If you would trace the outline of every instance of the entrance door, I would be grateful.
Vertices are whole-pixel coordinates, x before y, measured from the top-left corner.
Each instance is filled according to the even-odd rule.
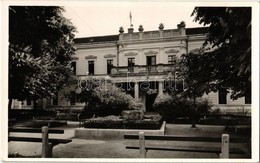
[[[153,104],[157,96],[157,94],[146,94],[146,103],[145,101],[146,108],[146,112],[155,112],[155,110],[153,108]]]

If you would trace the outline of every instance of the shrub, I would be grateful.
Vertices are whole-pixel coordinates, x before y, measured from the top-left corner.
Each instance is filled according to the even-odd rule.
[[[117,116],[107,116],[105,117],[100,117],[88,119],[84,122],[84,127],[89,128],[110,128],[112,129],[123,128],[123,126],[122,119],[121,119]]]
[[[124,121],[118,116],[110,116],[102,117],[92,118],[85,120],[84,125],[84,127],[89,128],[101,128],[120,129],[158,129],[160,128],[162,123],[162,117],[157,115],[152,117],[152,115],[149,119],[147,118],[146,118],[142,120],[134,120]]]
[[[186,98],[182,98],[180,97],[167,94],[162,94],[164,95],[159,95],[155,100],[153,106],[157,112],[164,118],[162,119],[171,122],[181,118],[190,118],[190,120],[193,115],[193,101]],[[201,114],[203,114],[208,113],[211,107],[211,105],[209,101],[201,98],[196,101],[196,110],[194,114],[195,114],[196,120],[198,120]]]
[[[82,114],[87,114],[91,113],[95,114],[99,116],[116,115],[120,115],[122,111],[122,110],[126,110],[139,109],[140,107],[138,103],[136,103],[132,96],[127,94],[119,89],[117,88],[109,89],[109,90],[97,88],[93,90],[93,94],[91,98],[93,99],[84,109],[84,113]]]
[[[162,117],[159,115],[145,115],[143,119],[142,120],[128,121],[123,121],[124,125],[124,128],[129,129],[160,129],[160,128],[162,124]]]

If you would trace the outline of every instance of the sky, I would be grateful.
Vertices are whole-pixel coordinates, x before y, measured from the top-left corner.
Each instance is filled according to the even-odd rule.
[[[130,25],[130,11],[132,16],[132,23],[135,31],[137,32],[139,25],[143,25],[144,31],[158,30],[159,23],[163,23],[165,28],[163,29],[173,29],[177,28],[177,24],[181,22],[181,21],[185,21],[187,27],[198,27],[203,26],[192,20],[195,18],[190,16],[195,6],[191,4],[187,3],[166,3],[168,2],[160,3],[142,3],[138,2],[132,3],[126,3],[116,2],[118,3],[85,4],[80,6],[78,5],[74,5],[64,6],[66,11],[63,15],[67,18],[70,19],[74,26],[76,26],[78,32],[75,34],[75,38],[96,36],[113,35],[119,34],[118,30],[121,25],[126,32]]]

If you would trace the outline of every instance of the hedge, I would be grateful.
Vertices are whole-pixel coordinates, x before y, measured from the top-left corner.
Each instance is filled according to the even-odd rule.
[[[160,128],[162,124],[162,118],[159,116],[154,117],[149,119],[145,119],[132,121],[124,121],[120,118],[117,116],[109,116],[105,117],[101,117],[88,119],[83,122],[83,126],[86,128],[101,128],[120,129],[160,129]]]

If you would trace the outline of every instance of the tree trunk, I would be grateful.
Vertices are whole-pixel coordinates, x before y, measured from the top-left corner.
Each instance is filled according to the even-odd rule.
[[[192,124],[191,128],[196,128],[195,122],[195,118],[196,106],[196,97],[194,92],[193,101],[193,111],[192,120]]]

